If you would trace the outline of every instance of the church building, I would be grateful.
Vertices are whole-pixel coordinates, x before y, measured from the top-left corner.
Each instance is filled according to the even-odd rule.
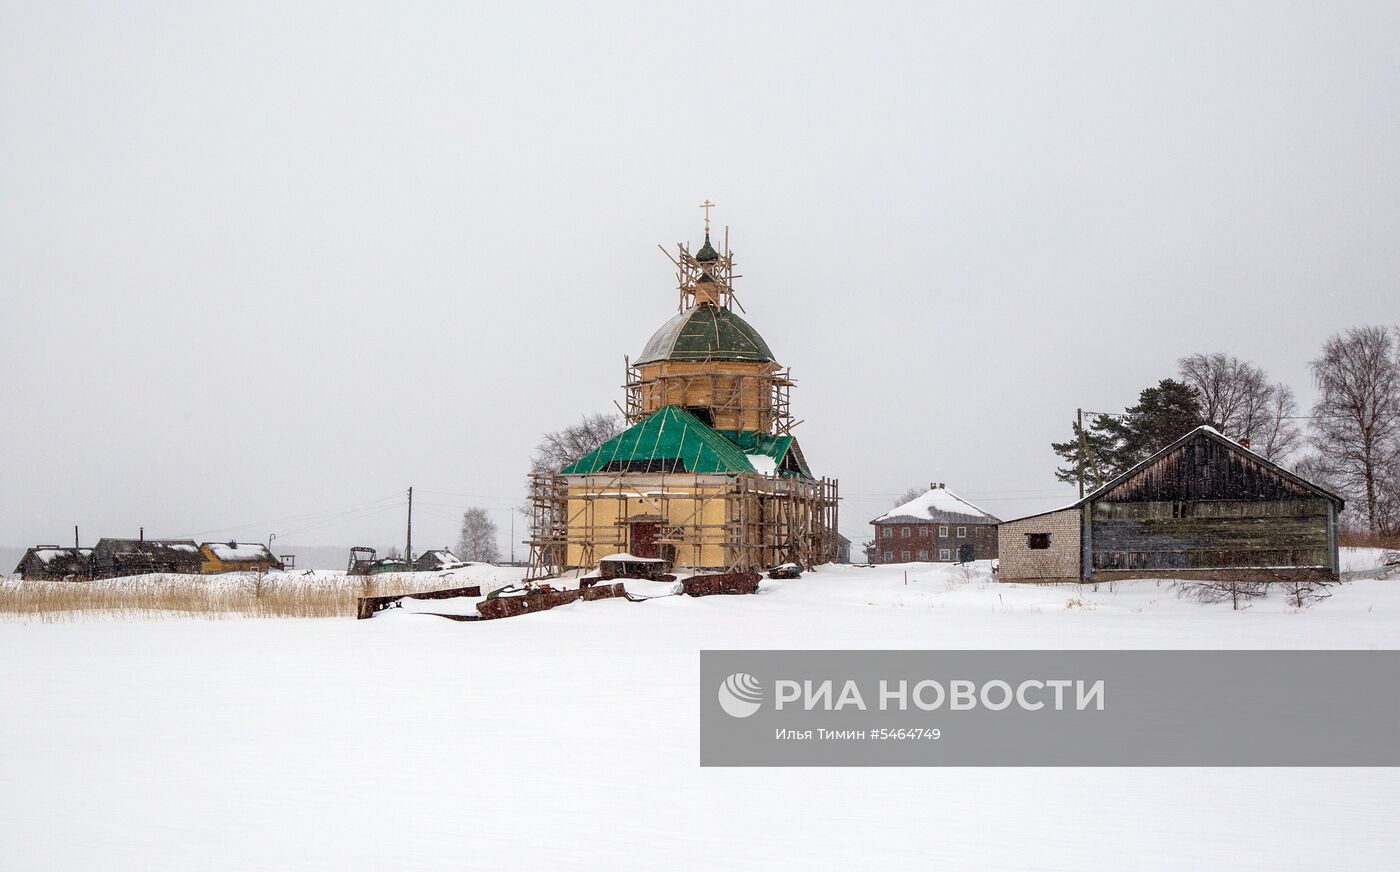
[[[531,573],[540,577],[574,569],[591,569],[604,559],[621,555],[664,562],[687,570],[755,571],[791,561],[807,568],[836,559],[838,482],[814,475],[793,433],[788,399],[793,380],[756,329],[735,311],[734,260],[725,238],[723,253],[711,243],[707,200],[704,243],[693,255],[683,243],[671,258],[677,270],[678,312],[657,329],[636,359],[626,361],[625,430],[558,472],[532,475]]]

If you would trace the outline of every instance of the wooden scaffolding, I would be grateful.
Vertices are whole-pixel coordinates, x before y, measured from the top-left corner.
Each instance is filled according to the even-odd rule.
[[[648,376],[625,356],[624,404],[618,406],[629,426],[642,420],[665,405],[688,406],[687,399],[699,387],[705,396],[713,418],[717,419],[726,413],[733,413],[732,417],[756,423],[751,429],[776,435],[787,435],[801,422],[793,420],[791,413],[791,390],[795,383],[788,368],[771,367],[768,371],[726,373],[705,372],[678,373],[666,368],[655,367],[657,373]]]
[[[646,525],[646,547],[661,548],[679,568],[717,572],[756,571],[789,562],[808,568],[837,559],[839,485],[832,479],[794,475],[790,468],[769,473],[612,471],[581,474],[535,473],[530,479],[529,579],[541,579],[569,571],[592,569],[602,557],[629,551],[637,524]],[[666,406],[706,411],[704,423],[718,430],[786,436],[800,423],[791,416],[790,393],[794,383],[789,370],[764,359],[654,360],[639,366],[625,358],[624,403],[617,405],[629,426],[638,424]],[[686,311],[701,302],[746,312],[732,290],[738,277],[726,226],[719,251],[711,246],[707,199],[704,247],[695,255],[686,243],[678,243],[674,254],[660,247],[676,269],[679,311]]]
[[[719,305],[731,310],[736,304],[741,312],[747,313],[742,304],[737,299],[733,290],[733,280],[743,276],[735,271],[734,255],[729,246],[727,225],[724,229],[722,248],[714,261],[701,261],[690,252],[688,244],[684,242],[677,243],[674,255],[663,246],[657,246],[675,267],[678,286],[678,312],[695,305],[695,284],[705,275],[718,285]],[[708,223],[706,231],[708,243]]]
[[[538,472],[530,478],[532,516],[528,578],[540,579],[595,566],[601,557],[629,551],[631,525],[639,521],[654,522],[659,532],[654,543],[665,547],[678,567],[719,572],[758,571],[789,562],[808,568],[836,560],[839,516],[838,483],[834,480],[756,474],[612,473],[567,476]]]

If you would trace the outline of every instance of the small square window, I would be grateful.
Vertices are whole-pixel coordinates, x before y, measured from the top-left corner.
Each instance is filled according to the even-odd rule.
[[[891,538],[893,535],[893,528],[889,527],[884,527],[883,532],[884,538]]]
[[[1032,533],[1027,535],[1027,547],[1032,550],[1047,550],[1050,546],[1050,533]]]
[[[929,553],[928,550],[920,550],[918,553],[918,559],[921,561],[927,561]]]
[[[883,557],[883,562],[888,563],[893,563],[893,552],[889,551],[885,551]]]
[[[910,551],[901,551],[901,562],[910,562]]]
[[[922,538],[927,538],[929,530],[927,526],[919,526],[919,536]]]
[[[938,528],[938,536],[941,538],[947,538],[949,528],[945,525],[940,525]]]
[[[956,538],[966,538],[967,532],[967,528],[964,526],[958,526],[956,529]]]
[[[910,538],[911,532],[909,527],[903,527],[901,533],[902,538]]]
[[[951,558],[951,554],[950,549],[942,548],[944,549],[939,549],[939,561],[949,561]]]

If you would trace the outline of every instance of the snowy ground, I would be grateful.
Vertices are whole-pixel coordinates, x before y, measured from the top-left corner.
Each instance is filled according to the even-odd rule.
[[[765,582],[759,596],[598,601],[502,621],[464,624],[401,610],[368,620],[147,621],[0,625],[0,869],[439,869],[565,866],[594,868],[1149,869],[1395,869],[1399,848],[1400,773],[1383,769],[699,769],[697,651],[707,648],[1390,648],[1400,636],[1400,579],[1356,581],[1307,611],[1292,610],[1276,594],[1242,612],[1180,600],[1166,585],[1143,580],[1098,589],[990,584],[984,573],[914,564],[906,586],[901,568],[830,568],[795,581]],[[1371,554],[1348,555],[1352,568],[1366,568]]]

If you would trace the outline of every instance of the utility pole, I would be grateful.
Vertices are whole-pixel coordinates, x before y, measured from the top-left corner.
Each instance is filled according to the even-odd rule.
[[[412,515],[413,493],[413,487],[409,486],[407,494],[408,498],[407,530],[405,560],[411,564],[412,560]]]
[[[512,565],[515,563],[515,552],[514,548],[515,542],[514,535],[514,524],[515,510],[511,508],[510,513],[510,561]]]
[[[1079,439],[1080,449],[1079,461],[1077,465],[1079,497],[1082,499],[1084,495],[1084,477],[1085,465],[1087,461],[1086,441],[1083,424],[1083,410],[1081,408],[1077,410],[1077,427]]]
[[[79,536],[79,529],[76,524],[74,527],[74,548],[77,549],[80,547]]]

